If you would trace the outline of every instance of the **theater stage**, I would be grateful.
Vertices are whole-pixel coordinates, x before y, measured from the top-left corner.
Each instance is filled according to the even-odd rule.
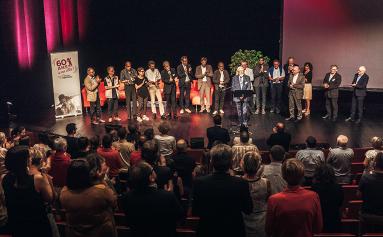
[[[319,143],[328,143],[332,146],[336,146],[336,135],[343,134],[351,138],[349,143],[351,147],[360,147],[369,146],[369,139],[373,136],[383,136],[383,126],[379,108],[383,107],[373,103],[382,97],[380,93],[375,95],[371,94],[366,102],[366,111],[364,120],[360,125],[344,122],[344,120],[349,113],[348,94],[343,91],[340,103],[339,121],[335,123],[321,118],[324,113],[324,106],[321,102],[321,93],[317,91],[314,93],[313,110],[311,116],[297,123],[293,122],[286,122],[286,129],[293,135],[292,144],[297,144],[304,143],[307,136],[312,135],[316,137]],[[170,134],[177,138],[183,138],[188,140],[192,137],[205,137],[205,144],[207,144],[206,133],[206,128],[213,126],[213,120],[211,115],[206,113],[195,113],[194,109],[192,114],[185,114],[179,117],[178,121],[170,120],[171,128]],[[88,116],[78,116],[58,120],[54,123],[50,121],[42,121],[32,124],[25,124],[28,129],[36,131],[46,130],[52,133],[60,135],[65,135],[65,125],[71,122],[76,123],[78,128],[78,133],[82,136],[92,136],[96,134],[101,135],[105,133],[104,125],[91,125],[90,120]],[[255,142],[260,149],[267,149],[266,140],[272,131],[272,129],[276,122],[284,121],[286,114],[281,115],[268,113],[265,115],[252,115],[250,122],[251,125],[249,129]],[[226,98],[225,113],[223,117],[223,127],[227,128],[231,130],[235,128],[236,118],[236,112],[235,105],[230,102],[230,98]],[[158,134],[157,127],[161,121],[158,117],[155,121],[142,122],[140,126],[141,131],[153,126]],[[126,126],[128,122],[127,115],[124,104],[120,104],[119,114],[122,120],[119,124]],[[106,118],[106,108],[103,109],[104,118]],[[149,111],[147,115],[152,115]]]

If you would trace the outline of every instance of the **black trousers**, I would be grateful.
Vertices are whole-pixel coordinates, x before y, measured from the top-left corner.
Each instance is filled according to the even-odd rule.
[[[107,102],[108,104],[108,113],[109,117],[116,116],[114,117],[118,117],[118,98],[108,98]]]
[[[354,93],[352,97],[351,115],[350,117],[353,119],[355,119],[356,113],[358,110],[358,119],[362,119],[363,115],[364,102],[365,96],[356,96]]]
[[[90,102],[90,117],[92,121],[95,115],[96,117],[96,119],[100,119],[101,115],[101,109],[99,96],[97,93],[97,96],[96,101],[92,102]]]
[[[176,92],[174,87],[170,93],[166,94],[165,93],[166,105],[166,112],[170,115],[177,115],[176,106]]]
[[[127,105],[128,118],[131,119],[136,117],[137,109],[137,99],[136,90],[134,85],[125,85],[126,107]],[[131,104],[132,101],[132,106]]]
[[[271,91],[272,105],[272,109],[280,109],[281,104],[281,100],[283,91],[283,88],[282,83],[275,83],[271,85]]]
[[[222,110],[224,105],[225,91],[223,87],[222,89],[217,86],[216,85],[214,94],[214,98],[215,104],[214,102],[215,111]]]
[[[146,98],[138,96],[138,101],[139,105],[138,110],[138,114],[141,118],[144,114],[145,116],[147,111],[147,107],[148,97],[146,97]]]
[[[337,97],[333,98],[330,98],[326,97],[325,102],[327,103],[325,103],[327,114],[331,118],[336,119],[338,115],[338,99]]]
[[[189,108],[190,104],[190,98],[191,84],[189,83],[187,83],[181,87],[180,88],[180,105],[181,109],[184,109]]]

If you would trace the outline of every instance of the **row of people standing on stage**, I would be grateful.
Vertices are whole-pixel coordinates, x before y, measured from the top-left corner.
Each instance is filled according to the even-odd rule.
[[[202,56],[200,65],[196,67],[195,74],[192,73],[192,68],[188,61],[188,57],[184,56],[181,59],[181,63],[176,69],[171,67],[168,61],[163,61],[163,69],[161,72],[157,69],[154,61],[149,61],[147,70],[141,67],[136,70],[133,68],[131,62],[127,61],[124,69],[121,71],[119,79],[115,74],[114,67],[110,66],[107,69],[108,76],[104,78],[105,94],[107,99],[109,122],[121,120],[118,115],[118,90],[120,83],[124,83],[127,110],[129,119],[134,119],[140,122],[149,119],[146,115],[146,108],[149,97],[153,119],[156,119],[157,113],[156,101],[157,99],[159,112],[161,119],[172,118],[177,120],[176,97],[176,83],[178,82],[180,93],[179,103],[180,105],[180,114],[191,113],[190,106],[190,93],[193,80],[197,80],[197,85],[201,101],[201,108],[200,113],[206,111],[210,113],[212,104],[210,100],[211,87],[214,86],[215,90],[215,99],[214,104],[215,110],[213,114],[224,113],[223,109],[225,93],[230,79],[229,72],[225,70],[223,61],[218,63],[218,69],[214,71],[211,65],[207,64],[207,58]],[[90,113],[92,124],[104,123],[105,121],[101,119],[100,100],[98,91],[98,87],[102,82],[101,77],[95,75],[95,70],[90,67],[87,71],[87,75],[84,81],[87,94],[87,99],[90,103]],[[164,84],[164,95],[167,102],[166,114],[163,104],[161,92],[159,86],[161,79]]]

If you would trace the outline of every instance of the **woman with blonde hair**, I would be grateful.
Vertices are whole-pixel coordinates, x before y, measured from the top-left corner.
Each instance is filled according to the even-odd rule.
[[[257,152],[252,151],[245,154],[241,162],[241,164],[244,174],[242,177],[244,179],[248,182],[251,196],[253,203],[253,211],[250,215],[244,214],[243,215],[247,237],[266,237],[265,229],[265,225],[267,206],[267,202],[268,198],[271,194],[270,182],[266,178],[262,178],[258,175],[261,164],[261,155]]]

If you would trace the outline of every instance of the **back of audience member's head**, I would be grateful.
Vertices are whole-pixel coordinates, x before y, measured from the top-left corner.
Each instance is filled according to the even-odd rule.
[[[129,178],[131,185],[132,189],[134,189],[138,190],[147,188],[155,179],[155,174],[151,165],[146,162],[141,162],[136,165],[132,167],[129,174]]]
[[[383,172],[383,152],[378,152],[375,158],[374,163],[374,170],[377,171]]]
[[[38,134],[38,139],[40,143],[45,145],[49,145],[49,136],[47,132],[42,132]]]
[[[112,142],[115,142],[119,140],[118,134],[117,130],[113,129],[111,131],[110,129],[109,135],[111,136],[112,140]]]
[[[5,159],[5,166],[8,171],[14,174],[18,177],[26,176],[28,173],[27,168],[29,161],[30,155],[28,146],[15,146],[10,148],[7,152]]]
[[[304,176],[304,166],[302,162],[297,159],[293,158],[289,159],[287,159],[282,165],[282,175],[283,177],[286,181],[289,186],[293,186],[300,185]]]
[[[241,143],[248,143],[250,138],[249,136],[249,132],[245,131],[242,131],[240,134],[240,139]]]
[[[90,168],[89,164],[86,159],[75,159],[73,160],[72,160],[69,167],[68,166],[67,175],[67,185],[68,189],[73,190],[82,190],[91,187],[92,183],[91,184]]]
[[[316,148],[317,144],[317,141],[315,137],[311,136],[309,136],[308,138],[307,136],[306,143],[307,147],[310,148]]]
[[[331,184],[335,183],[335,174],[334,170],[331,166],[327,164],[323,164],[315,169],[314,176],[314,181],[315,183],[326,184]]]
[[[69,123],[66,125],[66,129],[67,135],[73,135],[76,133],[77,127],[76,129],[76,124],[74,123]]]
[[[145,130],[144,133],[144,134],[146,138],[146,140],[152,140],[154,137],[154,130],[153,128],[149,128]]]
[[[146,141],[143,146],[141,150],[141,155],[142,159],[151,165],[154,165],[156,160],[157,160],[158,147],[156,143],[152,140],[150,141]]]
[[[158,127],[159,132],[162,134],[167,135],[170,130],[170,126],[168,122],[164,121],[163,122],[162,121]]]
[[[177,152],[184,153],[186,152],[188,147],[186,141],[183,139],[179,139],[176,144],[176,146]]]
[[[0,147],[3,147],[7,140],[6,137],[5,133],[1,132],[0,133]]]
[[[18,126],[16,127],[13,129],[12,129],[11,133],[11,137],[24,136],[26,131],[25,127],[22,126]]]
[[[120,140],[122,140],[126,139],[127,133],[127,131],[125,127],[120,127],[117,132],[117,134]]]
[[[374,136],[376,137],[372,137],[370,143],[371,141],[371,144],[374,149],[381,150],[383,145],[382,138],[380,137]]]
[[[286,153],[286,152],[283,146],[279,145],[275,145],[271,147],[270,151],[270,155],[271,161],[280,162],[281,162],[285,159]]]
[[[102,144],[103,148],[111,148],[112,142],[112,138],[110,134],[105,134],[102,139]]]
[[[140,135],[138,139],[137,145],[138,149],[142,149],[143,146],[146,141],[146,137],[144,135]]]
[[[344,148],[347,147],[348,141],[348,137],[344,135],[339,135],[337,138],[337,145]]]
[[[225,144],[221,144],[214,146],[210,151],[210,155],[212,164],[215,171],[222,172],[226,172],[230,169],[232,161],[232,151],[231,147]]]
[[[135,123],[130,123],[129,122],[128,127],[129,134],[136,134],[138,130],[138,125]]]
[[[91,137],[89,141],[90,143],[90,150],[93,152],[95,152],[100,145],[100,137],[98,135],[94,135],[96,136]]]
[[[222,123],[222,119],[221,115],[217,115],[219,114],[213,116],[213,120],[215,125],[221,125]]]
[[[243,155],[242,166],[244,173],[250,177],[254,177],[259,169],[261,164],[261,157],[259,153],[258,152],[250,151],[251,152],[246,152],[244,156]]]
[[[243,132],[249,132],[249,130],[247,126],[241,125],[240,128],[240,133]]]
[[[280,122],[278,122],[275,127],[276,127],[276,129],[277,133],[281,133],[284,132],[285,128],[285,127],[284,123]]]
[[[103,179],[106,172],[107,171],[103,169],[103,164],[105,164],[105,159],[101,156],[96,153],[92,153],[87,156],[86,159],[88,161],[90,172],[91,181],[94,183],[101,182]]]
[[[67,148],[67,143],[66,139],[62,137],[59,137],[54,140],[54,148],[56,152],[66,152]]]
[[[213,147],[220,144],[225,144],[220,140],[216,140],[212,143],[212,147]]]
[[[80,137],[78,140],[78,147],[80,151],[83,151],[89,148],[89,139],[86,137]]]

